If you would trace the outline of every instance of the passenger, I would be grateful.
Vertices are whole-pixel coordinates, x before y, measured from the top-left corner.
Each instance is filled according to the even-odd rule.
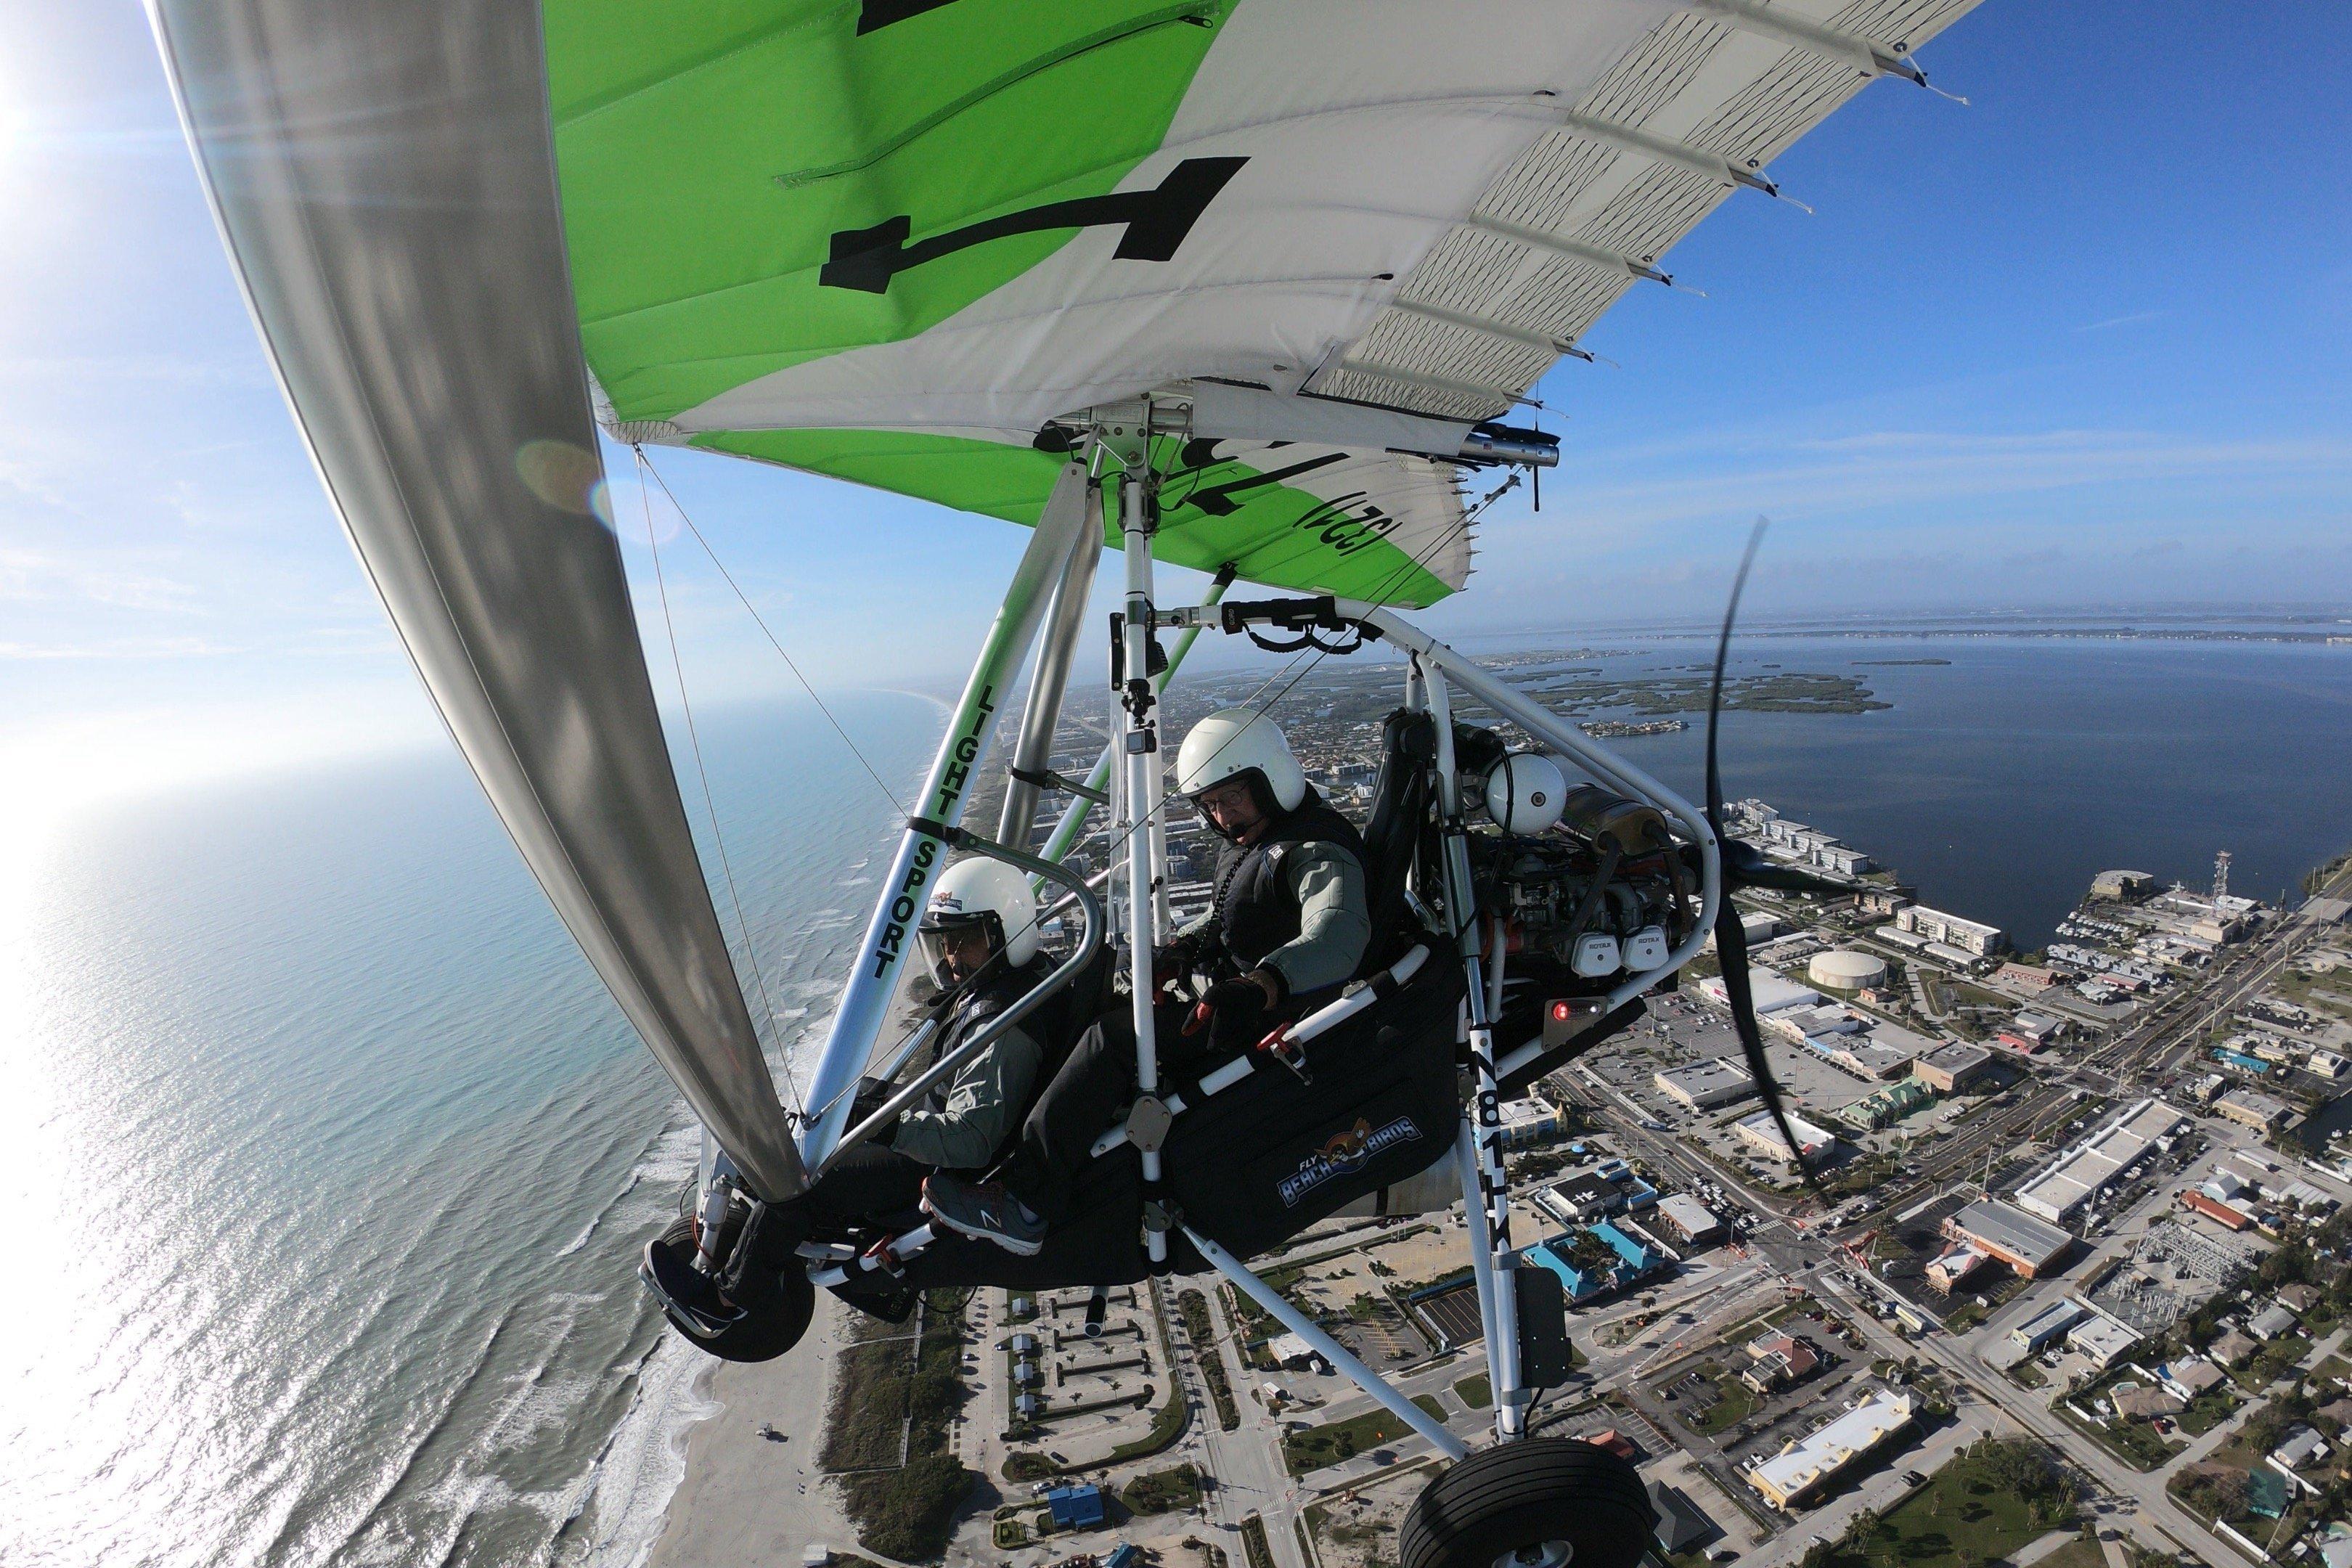
[[[1206,1035],[1200,1034],[1201,1011],[1162,1006],[1155,1022],[1158,1058],[1165,1068],[1205,1055],[1226,1058],[1258,1044],[1277,1025],[1320,1005],[1357,975],[1371,936],[1361,841],[1354,826],[1312,791],[1279,727],[1255,710],[1234,708],[1211,714],[1193,726],[1179,752],[1176,784],[1223,838],[1211,910],[1155,954],[1155,976],[1166,982],[1192,972],[1205,973]],[[941,1226],[1025,1256],[1036,1254],[1049,1231],[1068,1218],[1093,1142],[1118,1120],[1137,1091],[1131,1016],[1122,1010],[1090,1026],[1024,1122],[1019,1142],[992,1182],[977,1183],[941,1173],[924,1184],[923,1208]]]
[[[1017,1024],[899,1116],[892,1131],[851,1148],[793,1205],[805,1216],[794,1240],[804,1238],[811,1226],[838,1229],[916,1209],[926,1175],[940,1168],[976,1172],[991,1166],[1013,1135],[1045,1057],[1037,1039]],[[919,926],[919,942],[941,989],[963,989],[929,1056],[932,1062],[945,1056],[1039,984],[1050,967],[1040,955],[1037,905],[1026,877],[999,861],[976,857],[955,864],[942,876]],[[894,1088],[874,1085],[862,1093],[852,1121],[877,1108]]]

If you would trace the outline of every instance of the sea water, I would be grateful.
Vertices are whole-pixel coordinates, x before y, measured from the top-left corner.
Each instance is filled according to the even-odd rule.
[[[441,752],[258,782],[79,824],[44,848],[0,919],[0,1231],[9,1249],[0,1337],[0,1563],[28,1565],[635,1563],[657,1532],[705,1363],[662,1331],[633,1274],[636,1252],[689,1181],[697,1138],[679,1104],[544,902],[455,756]],[[1750,644],[1738,668],[1854,672],[1893,708],[1862,715],[1728,714],[1723,740],[1729,794],[1760,795],[1901,868],[1926,897],[2037,939],[2106,865],[2193,878],[2228,847],[2237,889],[2267,895],[2352,837],[2352,648],[1963,640]],[[702,741],[751,944],[744,945],[689,755],[680,772],[755,1016],[779,1058],[820,1030],[877,876],[896,810],[820,718],[801,706],[703,716]],[[929,701],[865,696],[844,716],[883,779],[906,800],[943,720]],[[1679,786],[1697,789],[1698,725],[1621,746]],[[1646,642],[1610,664],[1612,673],[1706,662],[1705,645]]]
[[[0,1321],[0,1563],[30,1565],[634,1563],[645,1553],[679,1471],[677,1431],[698,1412],[700,1359],[664,1334],[634,1271],[636,1253],[689,1182],[699,1141],[679,1101],[551,912],[455,754],[435,751],[151,805],[65,830],[20,888],[0,994],[0,1231],[10,1252]],[[752,941],[744,948],[690,756],[679,771],[755,1018],[778,1058],[820,1028],[863,919],[860,859],[882,846],[895,810],[829,728],[804,706],[711,718],[701,726],[726,849]],[[845,719],[881,776],[903,797],[919,778],[943,717],[932,701],[862,696]]]

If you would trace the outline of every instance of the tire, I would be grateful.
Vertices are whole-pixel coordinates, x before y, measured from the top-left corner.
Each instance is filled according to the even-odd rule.
[[[1536,1437],[1508,1441],[1486,1448],[1444,1469],[1421,1494],[1405,1518],[1399,1538],[1399,1568],[1512,1568],[1513,1563],[1550,1568],[1634,1568],[1651,1545],[1657,1519],[1643,1481],[1633,1464],[1581,1439]]]
[[[721,1359],[743,1363],[771,1361],[789,1352],[804,1334],[814,1316],[814,1290],[803,1269],[795,1267],[782,1270],[777,1290],[768,1299],[751,1306],[743,1319],[715,1336],[707,1337],[690,1328],[674,1313],[665,1312],[671,1327],[691,1346]],[[696,1248],[691,1216],[682,1216],[673,1222],[648,1246],[666,1250],[681,1261],[689,1261]]]

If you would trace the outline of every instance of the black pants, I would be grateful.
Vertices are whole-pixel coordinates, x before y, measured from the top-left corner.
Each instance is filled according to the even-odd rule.
[[[907,1156],[884,1142],[870,1140],[848,1150],[824,1175],[803,1194],[799,1204],[814,1225],[834,1230],[866,1222],[888,1223],[893,1217],[910,1215],[918,1209],[923,1181],[936,1168]]]
[[[1131,1016],[1124,1010],[1106,1015],[1087,1029],[1024,1122],[1017,1146],[1000,1169],[1006,1189],[1052,1226],[1065,1223],[1076,1206],[1079,1186],[1094,1142],[1118,1121],[1137,1094],[1134,1030]],[[1162,1092],[1166,1092],[1174,1076],[1199,1070],[1209,1053],[1207,1033],[1187,1037],[1181,1031],[1189,1009],[1163,1006],[1155,1018],[1155,1037]]]

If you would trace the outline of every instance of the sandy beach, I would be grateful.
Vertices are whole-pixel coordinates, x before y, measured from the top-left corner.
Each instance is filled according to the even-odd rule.
[[[761,1364],[719,1363],[709,1376],[708,1392],[722,1409],[690,1430],[687,1444],[685,1471],[649,1558],[649,1568],[740,1568],[751,1563],[798,1566],[804,1546],[819,1541],[839,1550],[856,1550],[853,1531],[824,1482],[816,1461],[824,1422],[831,1359],[847,1310],[828,1292],[819,1291],[813,1326],[799,1344],[784,1357]],[[780,1443],[761,1436],[762,1425],[771,1425],[786,1438]]]

